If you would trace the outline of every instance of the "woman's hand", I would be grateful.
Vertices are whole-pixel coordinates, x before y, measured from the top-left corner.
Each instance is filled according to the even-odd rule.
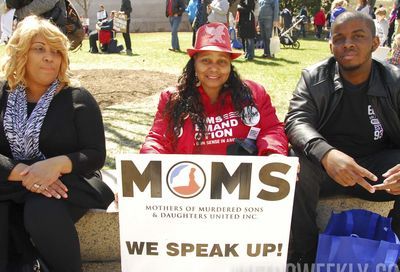
[[[42,193],[45,189],[58,180],[61,175],[71,172],[72,168],[72,164],[68,157],[64,156],[59,156],[37,162],[31,165],[26,167],[20,174],[22,178],[22,185],[29,190],[33,192]]]
[[[53,183],[51,184],[42,192],[40,192],[44,195],[49,198],[54,197],[58,199],[64,198],[68,198],[67,191],[68,193],[68,188],[61,182],[62,181],[58,179]]]
[[[27,165],[23,163],[18,163],[12,170],[10,173],[10,175],[8,177],[8,181],[14,182],[23,180],[20,173],[29,165]]]

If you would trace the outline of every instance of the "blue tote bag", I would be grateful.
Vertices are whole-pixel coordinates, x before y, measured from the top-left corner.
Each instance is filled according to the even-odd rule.
[[[316,263],[319,272],[334,271],[340,271],[344,272],[357,271],[373,272],[380,271],[396,271],[400,250],[400,242],[391,228],[391,218],[387,218],[375,213],[365,210],[355,209],[336,214],[332,214],[324,233],[320,234],[319,238]]]

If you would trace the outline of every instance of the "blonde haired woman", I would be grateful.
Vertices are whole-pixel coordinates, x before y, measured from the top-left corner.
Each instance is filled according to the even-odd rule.
[[[81,271],[81,263],[79,242],[74,224],[89,208],[106,208],[113,199],[113,193],[101,180],[98,170],[103,166],[105,159],[105,144],[102,117],[96,101],[85,89],[71,87],[68,65],[68,40],[60,30],[49,22],[36,16],[29,16],[20,23],[6,47],[6,59],[2,68],[7,81],[1,83],[0,104],[0,198],[0,271],[32,271],[32,266],[48,267],[49,271]]]
[[[337,17],[338,16],[342,13],[346,11],[347,3],[347,1],[345,0],[335,0],[332,2],[331,9],[331,16],[330,20],[332,25],[333,23]]]

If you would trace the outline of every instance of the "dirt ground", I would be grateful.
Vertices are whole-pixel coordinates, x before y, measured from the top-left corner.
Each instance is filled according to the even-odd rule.
[[[176,84],[177,76],[165,73],[140,70],[115,70],[103,69],[105,70],[76,70],[72,71],[75,77],[79,80],[81,85],[90,91],[96,99],[102,109],[115,104],[121,104],[125,102],[133,102],[154,94],[169,86]]]

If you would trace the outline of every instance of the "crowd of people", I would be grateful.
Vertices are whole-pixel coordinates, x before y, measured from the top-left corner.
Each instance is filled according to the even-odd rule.
[[[255,56],[254,48],[263,48],[262,58],[275,58],[275,51],[270,51],[271,37],[290,29],[290,36],[306,38],[313,24],[315,38],[329,40],[331,24],[335,21],[336,17],[348,9],[347,0],[333,0],[328,11],[322,6],[312,15],[307,6],[300,6],[296,12],[290,10],[289,6],[284,7],[282,11],[279,10],[279,0],[241,0],[237,1],[227,0],[166,0],[165,13],[171,27],[171,45],[168,50],[175,52],[181,52],[178,35],[178,31],[184,14],[186,12],[193,31],[192,46],[194,46],[197,30],[206,23],[219,22],[225,24],[229,29],[231,39],[235,48],[243,49],[245,60],[253,60]],[[130,0],[122,0],[120,10],[107,11],[104,5],[100,5],[96,14],[97,22],[93,31],[89,32],[89,23],[87,18],[81,18],[83,27],[90,41],[90,53],[96,53],[100,52],[113,53],[124,52],[128,55],[133,56],[130,32],[132,6]],[[25,1],[5,0],[3,6],[0,10],[7,11],[2,17],[2,35],[0,43],[6,43],[9,38],[15,25],[15,18],[20,21],[29,14],[41,15],[52,20],[61,20],[55,23],[65,32],[63,28],[65,18],[58,15],[65,13],[65,6],[62,1],[52,0],[42,4],[40,0],[29,0]],[[392,49],[386,61],[396,64],[397,45],[392,43],[400,28],[395,31],[395,24],[400,25],[400,5],[397,0],[389,10],[380,4],[377,8],[372,0],[357,0],[357,4],[354,10],[368,15],[373,18],[380,41],[380,46]],[[126,27],[122,32],[125,45],[125,51],[122,45],[117,44],[116,35],[117,31],[114,27],[114,18],[120,14],[125,16]],[[292,34],[296,29],[294,25],[298,26],[298,33]],[[234,22],[229,20],[233,16]],[[232,14],[233,9],[236,14]]]
[[[400,35],[393,36],[393,56],[386,63],[372,59],[372,53],[386,43],[387,33],[378,29],[386,15],[384,8],[378,8],[372,13],[368,3],[361,1],[356,11],[347,11],[345,0],[335,0],[330,15],[330,41],[331,57],[303,70],[292,97],[284,122],[280,121],[269,95],[262,85],[250,79],[242,79],[233,62],[242,54],[232,49],[227,17],[222,16],[229,8],[229,2],[215,0],[208,4],[199,0],[196,11],[191,10],[194,29],[193,47],[186,50],[189,58],[176,85],[161,92],[153,124],[141,148],[139,153],[280,156],[297,156],[301,162],[295,190],[288,263],[299,264],[302,269],[315,262],[319,231],[316,222],[316,207],[321,196],[347,194],[374,201],[394,200],[394,205],[388,216],[392,218],[392,229],[400,236],[400,71],[397,67],[400,57]],[[6,79],[0,85],[0,227],[0,271],[31,271],[33,266],[40,266],[54,272],[63,271],[81,271],[81,261],[78,238],[74,224],[91,208],[106,208],[114,199],[114,194],[102,180],[99,172],[105,161],[105,138],[101,112],[90,92],[73,84],[70,77],[67,38],[59,27],[35,14],[20,20],[5,49],[6,60],[1,67]],[[251,0],[240,0],[237,19],[239,35],[245,43],[245,59],[254,59],[255,2]],[[261,35],[264,42],[263,57],[273,58],[268,45],[274,27],[279,27],[279,9],[277,0],[259,0],[259,20]],[[171,52],[180,50],[177,30],[186,6],[181,0],[166,0],[166,13],[171,25]],[[96,39],[100,39],[100,26],[110,27],[115,11],[107,12],[101,7],[98,13],[99,30],[90,34],[91,51],[95,49]],[[232,133],[225,135],[222,141],[211,141],[218,130],[208,123],[215,119],[228,121]],[[317,36],[321,39],[324,9],[317,11]],[[127,16],[132,10],[129,0],[123,0],[121,8]],[[308,17],[307,7],[303,7],[301,20]],[[131,47],[129,34],[125,39],[127,51]]]
[[[182,15],[187,11],[190,24],[193,31],[192,45],[194,46],[198,28],[207,23],[216,22],[221,22],[229,28],[231,23],[229,19],[232,2],[238,3],[233,27],[230,31],[231,40],[235,40],[238,36],[241,42],[238,46],[232,41],[234,48],[243,49],[245,60],[253,60],[255,56],[254,48],[263,48],[262,58],[274,58],[274,53],[270,51],[271,38],[275,32],[283,32],[289,29],[291,36],[306,38],[312,21],[315,38],[329,40],[331,25],[340,14],[348,10],[348,4],[346,0],[334,0],[329,8],[328,13],[324,7],[320,7],[313,15],[309,12],[307,6],[300,6],[296,15],[287,7],[279,11],[280,4],[278,0],[241,0],[237,1],[219,0],[190,0],[186,7],[183,0],[166,0],[166,13],[171,23],[171,51],[177,52],[181,51],[179,45],[178,30]],[[374,20],[377,34],[380,39],[380,46],[391,48],[395,33],[395,24],[398,20],[400,7],[396,0],[390,13],[390,18],[387,18],[388,14],[387,9],[381,5],[377,7],[371,7],[371,3],[366,0],[359,0],[354,10],[370,16]],[[392,64],[397,60],[393,59],[396,48],[392,48],[387,60]],[[298,26],[297,34],[293,36],[294,26]]]

